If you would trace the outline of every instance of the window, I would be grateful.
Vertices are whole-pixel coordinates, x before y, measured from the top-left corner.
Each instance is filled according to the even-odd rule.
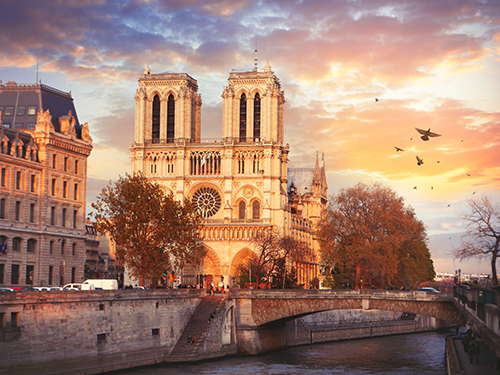
[[[21,171],[17,171],[16,174],[16,189],[20,190],[21,188],[22,180],[22,176]]]
[[[28,124],[27,125],[27,129],[34,129],[36,128],[36,124],[30,123]]]
[[[160,100],[158,95],[155,95],[153,99],[152,108],[152,139],[159,139],[160,135]]]
[[[68,185],[67,181],[63,181],[63,198],[67,198],[67,185]]]
[[[243,93],[240,98],[240,124],[239,133],[240,141],[246,141],[246,109],[247,111],[246,95]]]
[[[259,201],[254,201],[252,205],[252,218],[255,220],[259,220],[260,218],[260,205]]]
[[[10,128],[10,124],[8,123],[3,123],[2,126],[6,128]]]
[[[74,243],[72,245],[72,255],[74,256],[76,255],[76,251],[77,245],[78,244]],[[72,282],[74,282],[73,280]]]
[[[258,141],[260,137],[261,112],[261,104],[260,97],[259,93],[256,93],[254,100],[254,124],[253,133],[254,141]]]
[[[54,168],[54,170],[57,166],[57,155],[55,154],[53,154],[52,159],[52,168]]]
[[[52,225],[56,225],[56,218],[55,220],[56,214],[56,207],[54,206],[51,207],[51,211],[50,224]]]
[[[104,334],[98,334],[97,337],[97,342],[100,343],[105,343],[106,341],[106,333],[102,333]]]
[[[65,227],[66,227],[66,222],[67,210],[65,207],[62,211],[62,226]]]
[[[33,203],[30,204],[29,221],[32,223],[36,222],[35,221],[35,204]]]
[[[49,266],[48,285],[53,285],[53,266]]]
[[[74,185],[74,200],[78,200],[78,185],[76,182]]]
[[[16,221],[20,221],[21,215],[21,203],[20,201],[16,201],[15,206],[15,219]]]
[[[37,106],[29,106],[28,109],[28,115],[36,115],[37,110]]]
[[[15,237],[13,240],[13,244],[12,249],[14,251],[16,251],[20,252],[21,250],[21,245],[22,239],[19,237]]]
[[[5,212],[6,214],[6,202],[5,198],[1,198],[3,199],[0,199],[0,219],[5,219],[6,217]]]
[[[13,116],[14,114],[14,106],[10,106],[6,107],[4,112],[3,115],[6,116]]]
[[[18,312],[11,312],[11,326],[15,327],[19,327],[20,325],[20,313]],[[19,273],[18,274],[19,276]]]
[[[30,187],[30,191],[34,193],[35,191],[36,193],[36,175],[32,174],[31,176]]]
[[[76,281],[76,269],[74,266],[71,271],[71,283],[75,283]]]
[[[54,196],[56,195],[56,179],[52,179],[51,186],[51,195]]]
[[[34,278],[34,266],[32,265],[27,265],[26,268],[26,284],[33,284]]]
[[[0,264],[0,284],[4,284],[5,266],[4,264]],[[0,325],[1,327],[1,323]]]
[[[20,116],[24,116],[26,112],[26,107],[24,106],[19,106],[17,111],[17,115]]]
[[[75,174],[78,174],[79,165],[79,161],[77,160],[75,160]]]
[[[68,163],[68,157],[65,157],[64,160],[64,169],[65,173],[67,171]]]
[[[61,255],[64,255],[65,254],[66,240],[62,240],[61,245]]]
[[[77,222],[78,210],[74,210],[73,213],[73,228],[77,228]]]
[[[7,182],[6,181],[7,175],[6,168],[2,168],[1,173],[1,186],[4,187],[5,187]]]
[[[53,254],[54,250],[54,241],[52,241],[54,240],[50,241],[49,252],[51,254]]]
[[[14,129],[22,129],[23,127],[23,125],[21,124],[16,123],[14,126]]]
[[[240,219],[245,219],[245,216],[246,206],[244,201],[240,201],[239,206],[238,212],[239,218]]]
[[[20,266],[16,264],[12,264],[11,269],[11,284],[19,284],[19,270]]]
[[[175,101],[173,95],[169,95],[167,107],[167,142],[173,142],[175,135]]]
[[[34,253],[36,249],[36,240],[34,239],[29,239],[27,243],[27,252]]]

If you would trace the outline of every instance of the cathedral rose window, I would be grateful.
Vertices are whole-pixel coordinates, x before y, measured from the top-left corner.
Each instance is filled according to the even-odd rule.
[[[202,187],[194,193],[192,200],[196,206],[203,218],[208,218],[216,214],[219,210],[221,206],[221,198],[219,194],[215,189],[208,187]]]

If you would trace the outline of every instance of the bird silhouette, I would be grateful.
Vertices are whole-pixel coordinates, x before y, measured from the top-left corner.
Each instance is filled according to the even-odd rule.
[[[470,176],[470,174],[467,174],[467,176]]]
[[[431,190],[433,190],[433,186],[431,186]]]
[[[379,101],[378,98],[375,98],[375,102],[378,102]]]
[[[429,137],[438,137],[442,135],[436,133],[430,132],[430,128],[427,130],[420,129],[418,128],[414,128],[421,134],[423,134],[423,136],[421,136],[421,139],[424,141],[428,141],[429,139]]]
[[[450,207],[452,205],[448,204],[447,207]]]
[[[476,195],[476,191],[475,190],[472,194],[474,195],[475,193]]]
[[[417,186],[416,186],[412,189],[417,189]]]
[[[440,163],[440,161],[437,161],[437,163]]]
[[[424,164],[424,163],[423,159],[420,159],[417,155],[416,157],[417,161],[417,165],[419,166],[423,164]]]
[[[404,150],[398,147],[394,146],[397,152],[401,151],[404,152]]]

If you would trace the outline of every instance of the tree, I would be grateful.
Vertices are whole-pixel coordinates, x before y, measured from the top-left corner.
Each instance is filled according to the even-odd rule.
[[[500,207],[492,203],[490,197],[483,197],[478,200],[472,199],[467,202],[470,211],[466,213],[458,215],[458,217],[466,221],[466,233],[462,236],[460,246],[453,249],[455,257],[462,260],[474,257],[485,258],[490,258],[492,277],[492,285],[497,287],[498,283],[496,264],[499,255],[500,239]]]
[[[321,247],[323,262],[335,266],[331,268],[331,283],[335,285],[362,287],[366,285],[377,287],[406,285],[413,286],[423,281],[432,279],[435,273],[426,242],[427,236],[423,223],[417,219],[412,208],[404,205],[404,200],[389,188],[377,184],[370,186],[361,183],[352,188],[341,190],[337,196],[332,197],[317,232]]]
[[[240,266],[240,277],[246,278],[250,273],[249,267],[251,267],[252,281],[255,279],[258,283],[265,282],[269,283],[272,277],[274,284],[282,288],[287,286],[298,284],[292,280],[295,275],[291,275],[291,278],[286,275],[287,269],[286,264],[303,261],[307,250],[304,244],[296,240],[291,236],[282,234],[275,229],[260,232],[253,238],[252,245],[255,250],[256,256],[250,259],[250,264],[242,263]],[[281,280],[281,286],[277,283]]]
[[[166,195],[159,185],[148,181],[142,174],[135,174],[131,176],[127,174],[115,183],[109,183],[98,196],[96,202],[92,203],[97,230],[102,234],[107,232],[116,245],[116,254],[118,262],[126,267],[132,276],[139,277],[141,287],[145,278],[159,279],[166,271],[181,268],[188,264],[197,265],[206,252],[199,237],[199,231],[201,220],[192,203],[188,199],[182,204],[174,199],[172,194]]]

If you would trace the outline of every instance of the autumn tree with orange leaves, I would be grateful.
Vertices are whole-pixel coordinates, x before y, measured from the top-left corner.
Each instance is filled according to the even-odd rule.
[[[466,222],[466,233],[462,236],[460,246],[453,249],[455,257],[461,260],[475,257],[482,258],[489,258],[491,264],[492,280],[492,286],[498,286],[498,280],[496,266],[500,249],[500,207],[494,204],[489,197],[483,197],[478,200],[473,199],[469,200],[467,204],[470,210],[469,212],[457,216]]]
[[[330,203],[319,226],[317,234],[320,241],[323,263],[332,265],[332,276],[335,287],[355,286],[356,288],[371,287],[377,288],[392,287],[413,287],[421,282],[434,279],[435,274],[433,264],[426,242],[427,238],[425,227],[421,221],[417,219],[413,208],[404,205],[404,200],[389,188],[377,184],[369,186],[361,183],[354,187],[342,190],[330,199]]]
[[[109,183],[98,196],[96,202],[91,204],[95,211],[91,215],[96,219],[96,228],[101,234],[108,233],[116,245],[116,254],[118,262],[126,267],[131,276],[139,278],[141,287],[146,279],[159,279],[167,271],[182,268],[187,264],[198,265],[205,253],[205,249],[199,236],[201,219],[193,204],[188,199],[183,204],[175,200],[172,194],[166,195],[159,185],[149,181],[141,174],[127,175],[114,183]]]

